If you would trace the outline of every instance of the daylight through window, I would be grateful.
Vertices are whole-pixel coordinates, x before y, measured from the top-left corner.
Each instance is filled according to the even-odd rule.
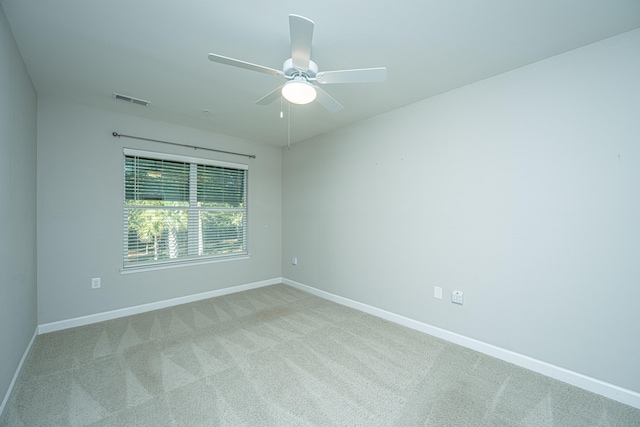
[[[247,255],[247,166],[215,161],[125,149],[124,154],[124,269],[135,267]]]

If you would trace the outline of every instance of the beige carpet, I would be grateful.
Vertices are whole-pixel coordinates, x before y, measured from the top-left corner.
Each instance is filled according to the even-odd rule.
[[[284,285],[276,285],[115,320],[38,336],[9,402],[2,426],[412,426],[640,426],[640,411],[490,357],[316,297]]]

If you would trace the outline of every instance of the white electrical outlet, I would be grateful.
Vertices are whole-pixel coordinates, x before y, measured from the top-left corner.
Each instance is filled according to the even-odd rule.
[[[436,286],[434,286],[434,298],[438,299],[442,299],[443,298],[442,287]]]
[[[462,305],[464,302],[464,296],[463,292],[459,291],[453,291],[452,294],[452,303],[454,303]]]
[[[91,288],[93,289],[97,289],[101,287],[101,279],[99,278],[92,278],[91,281]]]
[[[297,267],[298,263],[298,258],[296,257],[292,257],[292,260],[291,261],[292,265],[296,265]]]

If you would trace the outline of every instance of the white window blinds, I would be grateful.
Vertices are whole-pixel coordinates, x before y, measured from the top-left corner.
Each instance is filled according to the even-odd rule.
[[[208,258],[231,257],[247,254],[247,166],[179,156],[167,155],[125,149],[124,164],[124,251],[123,268],[127,268],[178,262],[186,262]]]

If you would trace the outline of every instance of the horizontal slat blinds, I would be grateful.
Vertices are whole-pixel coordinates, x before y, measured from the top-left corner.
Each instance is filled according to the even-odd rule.
[[[246,211],[246,170],[241,170],[222,167],[203,165],[197,165],[197,204],[200,209],[199,216],[202,232],[202,245],[201,252],[206,255],[224,254],[238,252],[242,253],[247,251],[245,247],[247,218]]]
[[[244,195],[245,191],[244,187],[245,171],[241,170],[213,166],[199,165],[197,168],[197,176],[198,186],[197,197],[198,203],[204,206],[227,207],[241,207],[244,202]]]
[[[185,161],[177,156],[165,156],[169,159],[151,157],[148,152],[143,155],[129,154],[125,150],[124,229],[124,268],[136,267],[173,262],[183,262],[205,258],[247,255],[247,170],[245,164],[236,169],[225,162],[220,167],[210,163],[200,164],[187,157]]]
[[[172,205],[165,202],[184,202],[180,205],[188,206],[189,198],[189,175],[190,165],[186,163],[149,159],[138,157],[125,157],[125,199],[128,204],[135,205],[145,201],[158,201],[157,205]]]

